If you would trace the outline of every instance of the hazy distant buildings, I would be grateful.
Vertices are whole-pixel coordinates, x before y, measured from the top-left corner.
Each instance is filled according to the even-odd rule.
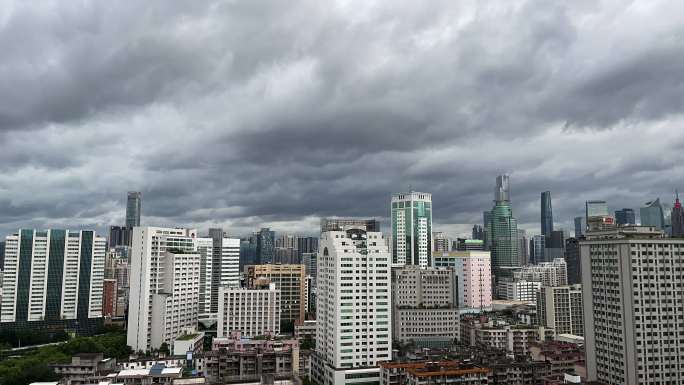
[[[305,253],[316,253],[318,250],[318,237],[297,237],[297,249],[299,261],[302,261],[302,255]]]
[[[492,241],[490,232],[491,220],[492,214],[491,216],[491,211],[484,211],[483,214],[483,238],[485,250],[491,250]]]
[[[564,250],[565,246],[564,233],[562,230],[555,230],[548,234],[545,238],[544,262],[552,261],[557,258],[564,258]],[[540,262],[539,260],[536,262]]]
[[[475,224],[477,225],[473,225],[472,234],[472,239],[480,240],[484,240],[484,231],[483,226]]]
[[[585,206],[585,220],[586,226],[585,230],[594,230],[603,229],[615,226],[615,220],[609,213],[606,201],[592,200],[590,201],[586,201]]]
[[[582,267],[583,305],[587,372],[588,380],[612,385],[661,384],[673,384],[682,383],[683,376],[680,361],[684,347],[682,315],[684,311],[684,298],[681,294],[682,277],[681,272],[684,268],[684,239],[665,238],[663,232],[653,227],[632,226],[587,233],[587,239],[580,242]]]
[[[142,192],[129,191],[127,195],[126,218],[126,227],[131,228],[135,227],[140,226],[141,212],[141,208]]]
[[[404,265],[408,264],[424,267],[429,266],[432,249],[432,208],[431,193],[412,192],[393,194],[391,202],[392,250],[393,264]]]
[[[2,298],[0,314],[0,329],[25,328],[48,328],[75,329],[80,332],[93,333],[101,323],[106,239],[89,230],[75,231],[56,229],[44,230],[22,229],[17,233],[7,236],[5,240],[5,257],[2,284]]]
[[[451,239],[447,237],[446,233],[440,232],[433,232],[433,251],[442,252],[447,252],[451,250]]]
[[[255,233],[248,237],[240,239],[239,265],[239,270],[241,273],[246,265],[252,265],[257,263],[257,234]]]
[[[364,381],[379,381],[378,362],[391,360],[392,354],[391,330],[392,324],[391,303],[391,256],[381,232],[369,232],[362,229],[349,229],[345,231],[326,231],[321,234],[319,246],[316,331],[316,351],[312,357],[311,372],[315,382],[322,385],[338,385],[350,383],[349,379],[360,379]]]
[[[495,204],[490,213],[489,230],[488,234],[491,238],[491,246],[492,266],[494,274],[498,276],[506,275],[508,269],[521,266],[522,262],[519,253],[517,222],[512,213],[509,194],[509,179],[507,175],[502,175],[497,177],[496,181],[495,198]]]
[[[484,246],[483,241],[478,239],[469,239],[457,238],[457,240],[454,244],[453,250],[458,251],[484,251]]]
[[[256,264],[267,264],[275,262],[275,232],[267,228],[262,228],[256,235]]]
[[[632,225],[636,224],[636,219],[634,210],[630,208],[622,208],[624,209],[615,211],[615,219],[617,225]]]
[[[659,198],[656,199],[656,200],[645,203],[643,207],[640,208],[640,217],[642,226],[651,226],[655,227],[660,230],[665,230],[665,224],[664,211]]]
[[[537,263],[546,261],[545,253],[546,247],[546,237],[542,235],[538,234],[532,237],[531,242],[530,253],[531,257],[530,258],[530,262],[534,264]]]
[[[671,235],[674,237],[684,237],[684,209],[681,204],[679,198],[677,191],[675,203],[671,211],[671,217],[672,231]]]
[[[541,234],[546,236],[550,235],[553,230],[553,221],[552,208],[551,195],[550,191],[545,191],[541,193]]]
[[[557,258],[550,262],[543,262],[536,265],[525,266],[513,273],[513,276],[517,279],[527,280],[528,281],[541,282],[543,286],[556,286],[567,285],[567,266],[565,260],[562,258]]]
[[[528,265],[530,257],[529,248],[529,240],[526,234],[526,231],[522,229],[518,229],[518,253],[521,259],[523,265]]]
[[[586,224],[586,217],[575,217],[574,219],[575,237],[578,238],[582,236],[586,230],[587,225]]]

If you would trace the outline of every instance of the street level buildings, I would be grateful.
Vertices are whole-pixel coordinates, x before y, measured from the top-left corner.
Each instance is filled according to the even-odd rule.
[[[684,373],[679,363],[684,346],[684,323],[681,318],[684,313],[684,297],[680,294],[684,283],[684,239],[666,238],[664,233],[655,227],[629,226],[586,233],[586,240],[580,242],[582,283],[588,380],[612,385],[623,384],[668,384],[684,382]]]
[[[350,228],[345,231],[326,231],[321,234],[319,246],[318,266],[316,350],[312,358],[312,374],[314,381],[320,385],[349,384],[361,381],[379,381],[378,362],[390,360],[392,351],[391,329],[392,325],[391,303],[391,257],[382,233]]]
[[[45,230],[21,229],[17,233],[7,236],[5,240],[5,255],[2,285],[2,307],[0,311],[0,328],[53,327],[74,329],[82,332],[93,331],[97,323],[101,324],[105,255],[107,244],[106,239],[89,230],[75,231],[56,229]]]
[[[459,337],[458,325],[459,321],[459,311],[457,307],[458,288],[456,275],[454,269],[442,268],[426,268],[422,269],[417,266],[406,266],[392,270],[393,335],[393,341],[405,342],[413,341],[420,346],[436,346],[443,345],[448,346]]]
[[[432,249],[432,194],[412,191],[407,193],[392,194],[391,207],[392,243],[392,256],[394,265],[404,265],[408,264],[423,267],[429,266]]]

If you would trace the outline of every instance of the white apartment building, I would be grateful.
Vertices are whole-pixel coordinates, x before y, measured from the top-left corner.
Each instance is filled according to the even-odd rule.
[[[164,256],[167,250],[179,253],[196,253],[193,239],[197,237],[197,231],[192,229],[149,227],[135,227],[133,231],[130,267],[130,284],[129,307],[127,334],[127,344],[135,351],[146,351],[160,347],[152,343],[152,329],[160,326],[153,323],[152,317],[153,303],[155,295],[161,294],[164,287],[164,276],[168,273],[164,264]],[[194,278],[199,282],[200,277],[199,270]],[[176,336],[166,336],[172,339]],[[196,301],[199,303],[199,296]]]
[[[518,301],[536,302],[538,294],[542,285],[541,282],[529,281],[520,279],[502,278],[497,285],[497,295],[499,299]]]
[[[74,231],[55,229],[42,231],[30,229],[23,229],[16,233],[6,237],[5,259],[2,283],[2,298],[0,316],[0,323],[43,321],[80,320],[102,317],[102,302],[106,244],[106,239],[97,235],[92,231]]]
[[[345,231],[327,231],[322,233],[320,239],[318,261],[316,350],[312,358],[312,374],[315,382],[321,385],[355,384],[360,382],[379,381],[378,362],[391,359],[392,346],[391,333],[392,318],[391,311],[391,257],[381,232],[367,232],[363,229],[349,229]]]
[[[151,318],[153,327],[151,333],[151,346],[156,347],[164,343],[173,346],[174,339],[185,332],[196,330],[198,317],[199,303],[199,294],[200,255],[194,252],[180,253],[167,251],[160,259],[159,264],[164,274],[158,278],[159,287],[157,293],[153,295]]]
[[[595,231],[587,231],[585,240],[580,240],[581,267],[588,380],[612,385],[661,384],[684,384],[684,365],[681,360],[684,349],[684,295],[684,239],[665,237],[664,233],[654,227],[629,226]]]
[[[432,242],[432,208],[431,193],[413,192],[393,194],[391,201],[392,243],[392,263],[396,266],[407,265],[417,265],[421,267],[427,267],[431,264]]]
[[[200,318],[207,319],[216,320],[218,311],[218,288],[221,286],[227,286],[238,287],[240,283],[239,258],[240,240],[235,238],[228,238],[220,231],[220,236],[216,238],[208,237],[200,237],[194,239],[194,244],[197,252],[201,255],[200,296]]]
[[[228,337],[231,332],[238,331],[245,337],[255,337],[265,335],[276,335],[280,333],[281,293],[272,282],[265,285],[258,285],[252,289],[223,286],[219,288],[219,307],[217,327],[217,337]]]
[[[584,336],[584,327],[582,301],[582,285],[576,284],[574,285],[558,286],[554,287],[546,286],[542,286],[537,300],[537,312],[539,319],[541,325],[555,330],[556,334],[570,334],[578,336]]]
[[[544,286],[560,286],[568,284],[567,277],[567,266],[566,261],[562,258],[556,258],[550,262],[544,262],[533,265],[526,266],[521,268],[513,274],[515,278],[528,281],[540,282]]]

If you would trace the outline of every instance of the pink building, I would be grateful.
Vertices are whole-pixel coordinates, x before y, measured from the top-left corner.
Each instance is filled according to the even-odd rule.
[[[454,251],[450,252],[433,252],[433,266],[438,267],[449,267],[454,269],[458,278],[458,306],[464,308],[483,309],[487,309],[491,308],[492,295],[491,276],[491,259],[489,251]]]

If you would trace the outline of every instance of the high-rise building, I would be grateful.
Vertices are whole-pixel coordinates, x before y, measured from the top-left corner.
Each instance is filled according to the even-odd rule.
[[[153,329],[162,327],[153,323],[153,319],[159,319],[162,310],[161,303],[167,286],[175,283],[172,277],[165,281],[165,269],[169,263],[180,262],[183,258],[167,257],[166,252],[171,251],[182,256],[187,255],[194,265],[194,254],[197,260],[197,266],[196,275],[184,277],[196,281],[198,286],[196,304],[191,302],[178,304],[180,305],[199,308],[200,255],[195,249],[194,239],[198,237],[196,230],[177,228],[135,227],[133,231],[133,242],[130,265],[130,286],[129,311],[127,333],[127,344],[135,351],[146,351],[159,348],[161,335],[157,334],[153,337]],[[164,337],[175,338],[167,333]],[[190,272],[183,269],[186,274]],[[185,319],[179,321],[186,323]]]
[[[529,252],[529,242],[528,238],[524,229],[518,229],[518,253],[522,261],[522,265],[526,265],[529,264],[530,253]]]
[[[62,324],[62,328],[75,329],[79,332],[88,333],[102,324],[102,301],[106,243],[106,239],[97,235],[93,230],[73,231],[57,229],[44,230],[22,229],[18,232],[6,237],[2,293],[2,303],[0,315],[0,329],[9,328],[44,328]]]
[[[217,327],[217,337],[225,337],[236,331],[247,337],[254,337],[268,335],[274,336],[280,333],[280,290],[276,289],[275,284],[270,283],[266,278],[254,283],[253,288],[219,287],[219,307]]]
[[[537,311],[540,325],[555,330],[556,334],[570,334],[580,336],[584,336],[584,327],[582,297],[582,285],[579,284],[575,285],[569,285],[552,287],[548,286],[542,286],[537,301]]]
[[[297,247],[298,257],[301,262],[302,258],[303,253],[316,253],[318,249],[318,237],[297,237]]]
[[[667,238],[664,233],[654,227],[629,226],[586,233],[586,240],[580,241],[585,331],[586,368],[588,380],[611,385],[662,384],[676,384],[684,381],[681,365],[677,364],[681,359],[681,353],[684,349],[682,314],[684,314],[684,298],[680,293],[682,282],[681,272],[684,268],[684,239]]]
[[[615,219],[617,225],[632,225],[636,224],[635,213],[633,209],[629,208],[622,208],[624,209],[615,211]]]
[[[391,210],[392,232],[392,251],[393,265],[404,265],[409,264],[424,267],[429,266],[432,249],[432,205],[431,194],[411,191],[407,193],[392,194]]]
[[[557,258],[564,258],[565,238],[565,233],[561,230],[555,230],[545,236],[545,240],[544,261],[547,262],[551,261]]]
[[[531,256],[531,263],[535,264],[546,261],[545,253],[546,249],[546,237],[542,235],[533,235],[532,240]]]
[[[240,247],[240,240],[236,238],[229,238],[227,233],[222,228],[211,228],[209,231],[209,236],[212,241],[211,270],[211,304],[210,311],[214,314],[218,312],[218,288],[221,286],[239,286],[240,282],[239,257]]]
[[[483,310],[491,308],[492,294],[491,263],[490,251],[462,251],[446,253],[433,253],[433,266],[440,268],[450,268],[454,270],[456,274],[457,288],[457,306],[463,308],[478,309]]]
[[[5,252],[5,241],[0,241],[0,270],[3,270],[4,266]]]
[[[115,317],[117,314],[117,283],[116,279],[104,279],[103,284],[102,316],[107,317]]]
[[[565,259],[567,267],[567,280],[569,285],[577,284],[581,283],[581,264],[580,257],[579,240],[576,238],[569,238],[566,240],[565,255]]]
[[[433,232],[433,251],[446,252],[450,251],[451,247],[451,240],[445,233],[441,232]]]
[[[586,201],[585,206],[585,218],[587,219],[587,223],[589,222],[588,219],[592,217],[603,217],[609,215],[608,207],[606,201],[598,200],[589,200],[591,201]]]
[[[484,230],[482,226],[480,225],[475,224],[474,226],[473,224],[472,235],[472,239],[483,240],[484,240]]]
[[[575,238],[578,238],[582,236],[583,236],[587,226],[586,221],[586,217],[576,217],[574,218]]]
[[[301,264],[268,264],[266,265],[259,265],[247,266],[246,270],[247,280],[247,287],[252,288],[261,280],[266,279],[275,285],[276,289],[280,290],[280,301],[281,307],[280,314],[281,330],[283,325],[288,323],[292,325],[297,322],[301,323],[305,320],[306,307],[305,309],[306,295],[305,266]]]
[[[338,385],[350,383],[347,379],[363,378],[367,381],[379,381],[378,362],[390,360],[392,351],[391,328],[392,323],[391,304],[391,257],[381,232],[369,232],[362,229],[349,229],[345,231],[326,231],[321,234],[318,260],[317,315],[316,350],[312,357],[311,370],[314,381],[321,385]]]
[[[676,199],[673,207],[671,211],[671,226],[672,230],[671,235],[674,237],[684,237],[684,209],[681,204],[679,199],[678,192],[676,192]]]
[[[412,340],[419,346],[431,346],[449,344],[460,337],[458,325],[460,320],[458,307],[457,278],[453,269],[441,268],[420,268],[416,266],[407,265],[403,267],[392,269],[393,341],[407,342]]]
[[[551,195],[550,191],[545,191],[541,193],[541,234],[547,236],[545,235],[550,235],[553,230],[553,221],[552,208]]]
[[[665,222],[663,208],[660,202],[659,197],[656,200],[645,203],[640,209],[641,226],[652,226],[658,229],[663,230],[665,229]]]
[[[491,250],[492,241],[490,232],[491,220],[492,215],[491,211],[483,211],[483,238],[485,250]]]
[[[359,218],[321,218],[321,232],[332,231],[343,231],[354,228],[360,229],[364,229],[369,232],[380,232],[380,225],[379,221],[375,219]]]
[[[317,252],[315,253],[304,253],[302,257],[302,261],[305,267],[306,275],[311,276],[313,280],[313,284],[312,288],[315,292],[316,283],[317,279]]]
[[[513,276],[517,279],[536,282],[541,282],[543,286],[558,286],[567,285],[567,266],[565,260],[562,258],[557,258],[550,262],[543,262],[536,265],[531,265],[523,267],[513,273]]]
[[[240,242],[239,270],[240,272],[244,271],[244,267],[248,265],[252,265],[257,263],[257,233],[253,233],[253,234],[246,238],[241,239]]]
[[[489,231],[491,238],[491,244],[492,266],[494,274],[498,277],[508,275],[508,270],[522,265],[522,261],[518,252],[519,248],[518,241],[517,221],[513,216],[510,203],[509,190],[509,177],[506,175],[501,175],[496,178],[495,200],[495,204],[491,212]]]
[[[257,264],[264,264],[273,263],[275,260],[275,232],[270,230],[267,228],[263,228],[257,233],[256,240],[256,254]]]
[[[132,237],[132,228],[124,226],[110,226],[109,237],[109,248],[114,248],[120,246],[130,246]]]
[[[127,195],[126,218],[126,227],[130,228],[140,226],[141,212],[141,204],[142,194],[141,192],[129,191]]]

